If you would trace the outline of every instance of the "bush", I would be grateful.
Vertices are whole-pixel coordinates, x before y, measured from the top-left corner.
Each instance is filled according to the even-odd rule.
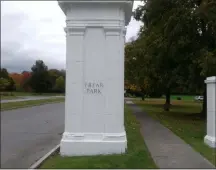
[[[177,100],[181,100],[181,97],[177,97]]]

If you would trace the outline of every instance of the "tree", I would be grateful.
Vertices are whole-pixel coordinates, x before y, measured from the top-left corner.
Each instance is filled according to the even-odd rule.
[[[31,89],[29,83],[31,77],[31,73],[27,71],[23,71],[25,72],[22,72],[22,80],[20,84],[20,85],[24,90],[25,91],[31,91]]]
[[[51,87],[51,83],[49,78],[48,69],[48,68],[42,60],[37,60],[33,66],[32,65],[31,71],[32,69],[31,77],[29,81],[29,83],[31,87],[36,93],[40,93],[47,92],[49,91]]]
[[[60,70],[61,76],[63,76],[64,79],[66,79],[66,70],[64,69],[62,69]]]
[[[21,74],[17,73],[12,73],[8,75],[13,79],[13,80],[15,84],[16,90],[19,91],[30,91],[30,88],[28,84],[29,79],[31,75],[31,73],[27,71],[23,71]]]
[[[9,83],[6,89],[8,91],[12,91],[16,90],[16,88],[15,83],[11,77],[9,77],[8,80]]]
[[[22,78],[22,74],[16,73],[12,73],[8,75],[13,79],[13,80],[15,84],[15,87],[17,91],[21,91],[22,87],[21,86]]]
[[[65,92],[65,81],[63,77],[64,76],[61,76],[57,78],[56,81],[54,89],[60,92]]]
[[[8,75],[13,79],[13,80],[15,83],[16,84],[21,84],[22,80],[22,74],[16,73],[12,73]]]
[[[3,78],[2,81],[3,84],[8,84],[7,85],[6,87],[3,85],[4,86],[4,90],[8,91],[12,91],[15,90],[15,84],[12,78],[10,77],[8,72],[7,69],[3,68],[2,68],[0,73],[0,77]],[[6,82],[7,79],[7,83]]]
[[[144,96],[147,95],[153,96],[156,94],[160,94],[162,93],[160,87],[160,83],[159,78],[154,65],[153,64],[153,58],[147,52],[147,47],[146,39],[139,37],[136,41],[128,43],[125,47],[125,79],[129,82],[127,83],[132,84],[135,86],[139,88],[141,95],[142,93],[142,98],[144,101]]]
[[[7,80],[9,79],[3,78],[1,76],[0,81],[0,89],[1,91],[5,91],[10,84],[11,83]]]
[[[216,33],[216,16],[214,11],[216,10],[216,2],[213,0],[190,0],[192,1],[184,0],[145,0],[145,5],[139,6],[134,13],[135,20],[136,19],[143,22],[144,26],[140,29],[138,41],[142,42],[141,48],[144,54],[138,55],[142,58],[148,58],[145,56],[150,56],[152,59],[152,65],[148,67],[154,67],[157,74],[163,88],[163,92],[165,92],[166,96],[165,110],[169,110],[170,102],[170,94],[173,88],[177,86],[199,89],[204,89],[203,83],[207,74],[202,74],[206,69],[210,70],[211,74],[208,73],[208,76],[216,73],[212,73],[215,67],[215,55]],[[206,62],[208,57],[208,65]]]
[[[9,75],[7,69],[3,68],[1,68],[0,75],[1,79],[2,78],[8,79],[9,77]]]
[[[65,82],[65,70],[51,69],[49,71],[48,69],[50,79],[52,86],[52,90],[55,91],[56,90],[55,87],[57,78],[62,77],[63,77],[63,78]]]

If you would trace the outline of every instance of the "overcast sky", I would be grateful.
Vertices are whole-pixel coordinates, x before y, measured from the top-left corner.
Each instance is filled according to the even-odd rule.
[[[1,1],[1,68],[3,67],[7,68],[9,72],[21,72],[25,70],[30,70],[31,66],[34,64],[35,60],[40,59],[44,61],[49,68],[65,69],[65,32],[62,30],[65,26],[65,16],[58,5],[56,1]],[[131,36],[136,36],[140,26],[140,23],[132,19],[128,26],[126,37],[126,42]],[[142,2],[135,0],[133,10]]]

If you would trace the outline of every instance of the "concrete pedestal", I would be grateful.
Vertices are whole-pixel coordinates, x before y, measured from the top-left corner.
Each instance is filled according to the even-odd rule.
[[[205,82],[207,85],[207,134],[204,139],[204,142],[208,145],[213,148],[216,148],[216,77],[208,77],[205,81]]]
[[[72,1],[59,1],[59,4],[66,16],[66,93],[65,116],[65,131],[62,138],[60,146],[60,152],[62,156],[87,155],[124,153],[127,147],[127,142],[124,124],[124,56],[125,26],[129,23],[132,12],[133,1],[117,1],[103,0],[97,1],[91,0],[85,1],[70,0]]]

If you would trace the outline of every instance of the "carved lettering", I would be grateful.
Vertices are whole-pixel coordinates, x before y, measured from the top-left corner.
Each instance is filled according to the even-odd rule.
[[[84,89],[85,93],[90,94],[102,94],[102,90],[104,86],[102,82],[85,82],[84,86],[85,90]]]

